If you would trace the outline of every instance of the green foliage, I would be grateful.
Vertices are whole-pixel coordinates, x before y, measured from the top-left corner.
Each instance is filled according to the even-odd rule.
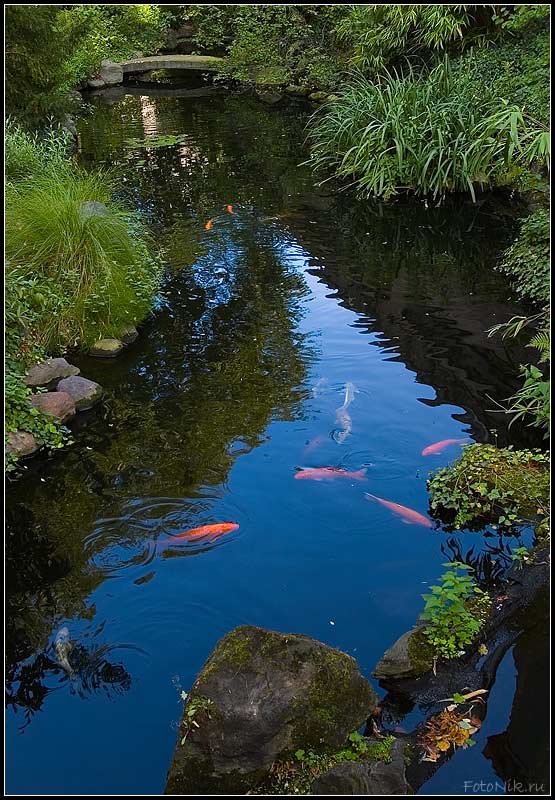
[[[5,153],[4,163],[6,179],[11,182],[36,174],[48,166],[55,167],[64,164],[71,137],[69,133],[60,128],[50,127],[40,134],[37,132],[31,133],[21,128],[12,117],[6,119],[4,139]]]
[[[529,552],[528,548],[524,547],[519,547],[512,550],[511,557],[514,563],[520,568],[529,560]]]
[[[548,210],[537,209],[522,222],[520,233],[513,245],[504,252],[501,262],[497,268],[513,280],[514,289],[521,298],[543,303],[548,302],[550,293],[550,222]]]
[[[341,94],[339,100],[315,113],[310,134],[312,149],[311,162],[316,169],[329,172],[341,179],[348,179],[362,194],[388,198],[400,191],[409,190],[421,195],[441,196],[450,191],[469,191],[474,199],[476,186],[483,188],[496,183],[496,178],[514,162],[526,164],[532,159],[531,148],[538,136],[537,126],[517,107],[500,102],[483,87],[454,74],[446,59],[425,75],[417,75],[411,68],[403,77],[396,73],[385,73],[381,82],[374,84],[359,76]]]
[[[539,451],[515,450],[511,447],[499,449],[489,445],[474,444],[465,448],[463,454],[453,465],[439,469],[427,483],[431,496],[431,510],[436,516],[447,511],[454,518],[453,524],[456,529],[472,524],[477,525],[492,523],[504,527],[526,524],[548,515],[549,501],[549,457]]]
[[[47,5],[8,5],[5,9],[5,57],[6,107],[7,113],[29,120],[51,113],[59,113],[64,107],[64,93],[67,77],[65,60],[70,49],[78,44],[83,31],[60,26],[60,21],[64,14],[63,6]]]
[[[402,58],[427,55],[456,47],[461,49],[469,44],[494,38],[506,14],[505,7],[469,5],[360,5],[348,7],[349,13],[338,22],[337,30],[339,37],[352,51],[351,64],[364,72],[377,73]]]
[[[51,449],[61,448],[68,440],[69,431],[55,418],[39,411],[31,406],[29,398],[32,393],[30,388],[26,387],[22,379],[22,375],[15,371],[10,371],[6,374],[4,391],[5,395],[5,435],[17,431],[26,431],[34,435],[37,443]],[[7,452],[5,462],[6,472],[13,472],[17,466],[17,458],[12,454]]]
[[[356,731],[348,736],[346,744],[343,748],[335,752],[326,751],[318,752],[311,750],[298,749],[294,754],[296,762],[274,765],[272,793],[297,794],[309,794],[312,783],[319,775],[336,765],[340,763],[365,759],[379,760],[387,763],[391,763],[391,749],[396,740],[394,736],[389,735],[378,741],[366,738]]]
[[[222,68],[222,75],[243,82],[264,85],[284,85],[288,83],[301,83],[308,86],[329,89],[337,85],[337,77],[342,65],[342,53],[334,46],[334,26],[337,19],[344,13],[341,6],[294,6],[290,5],[214,6],[186,6],[186,18],[195,25],[194,40],[201,50],[227,54],[227,62]]]
[[[421,617],[428,622],[423,632],[434,649],[436,656],[451,660],[464,652],[464,648],[473,642],[484,621],[485,614],[489,608],[490,602],[489,596],[477,587],[472,577],[466,573],[472,570],[469,566],[460,562],[449,562],[443,565],[451,568],[441,576],[441,586],[431,586],[431,593],[424,595],[425,607]]]
[[[97,72],[102,59],[116,60],[130,57],[140,50],[153,54],[163,42],[163,34],[171,16],[163,6],[142,4],[134,5],[111,5],[94,4],[65,6],[11,5],[6,7],[6,106],[8,113],[31,122],[51,114],[58,114],[67,109],[67,93],[75,84]]]
[[[519,236],[510,248],[504,252],[502,261],[497,268],[510,277],[514,288],[519,297],[537,304],[548,304],[550,295],[550,232],[548,211],[540,208],[527,217],[522,224]],[[550,376],[536,364],[521,365],[521,374],[524,379],[522,387],[508,400],[507,413],[512,415],[511,424],[524,417],[532,417],[531,425],[545,429],[547,438],[550,428]],[[503,337],[516,337],[522,329],[533,324],[538,328],[528,346],[538,350],[538,365],[549,363],[550,356],[550,321],[549,306],[545,305],[542,311],[536,315],[514,317],[506,323],[492,327],[489,331],[490,336],[501,331]]]
[[[137,215],[127,212],[111,201],[112,186],[108,175],[82,172],[68,162],[49,166],[40,172],[6,187],[6,246],[8,287],[17,285],[21,302],[21,291],[29,290],[26,296],[27,307],[32,311],[30,337],[35,343],[51,352],[89,344],[99,338],[117,336],[122,329],[140,321],[149,311],[161,277],[161,266],[150,254],[146,230]],[[90,200],[107,204],[104,212],[90,215],[83,213],[82,205]]]
[[[170,22],[171,16],[168,8],[158,5],[143,4],[131,5],[114,5],[93,4],[68,6],[59,19],[61,31],[83,30],[83,34],[76,46],[71,47],[68,58],[64,65],[68,85],[73,85],[95,73],[103,59],[117,61],[132,57],[139,52],[149,55],[156,53],[164,41],[164,33]]]

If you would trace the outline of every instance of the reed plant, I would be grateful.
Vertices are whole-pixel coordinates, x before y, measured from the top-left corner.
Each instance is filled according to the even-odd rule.
[[[446,58],[426,74],[416,73],[410,63],[403,73],[385,72],[377,83],[372,83],[357,74],[336,101],[324,106],[313,115],[310,126],[311,162],[316,169],[356,186],[362,194],[387,198],[403,190],[437,198],[449,192],[470,192],[474,200],[476,191],[495,184],[513,163],[527,164],[534,160],[548,165],[549,138],[543,125],[528,117],[519,107],[489,95],[486,89],[459,74],[455,77],[449,62]]]

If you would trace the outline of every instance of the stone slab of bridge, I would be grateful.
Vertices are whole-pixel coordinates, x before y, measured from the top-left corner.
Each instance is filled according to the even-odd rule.
[[[120,65],[124,74],[136,72],[144,72],[154,70],[167,70],[180,69],[204,71],[212,71],[217,70],[218,66],[225,61],[223,58],[213,56],[195,55],[165,55],[137,58],[120,62]]]

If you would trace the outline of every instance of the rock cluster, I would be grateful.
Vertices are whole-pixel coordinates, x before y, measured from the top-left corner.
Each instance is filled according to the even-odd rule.
[[[67,362],[65,358],[51,358],[46,361],[31,367],[24,378],[25,385],[34,390],[48,390],[34,392],[30,398],[31,406],[41,412],[56,418],[62,423],[69,421],[80,411],[90,409],[100,401],[103,393],[102,387],[97,383],[80,376],[80,369]],[[6,451],[18,459],[35,453],[41,446],[34,435],[27,431],[18,431],[7,434]]]

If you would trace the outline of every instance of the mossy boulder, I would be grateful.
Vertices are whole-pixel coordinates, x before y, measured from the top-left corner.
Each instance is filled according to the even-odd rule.
[[[92,345],[90,349],[90,355],[99,358],[109,358],[116,357],[123,350],[124,344],[120,339],[107,338],[99,340]]]
[[[392,746],[390,756],[386,761],[374,758],[367,758],[354,762],[339,763],[319,776],[312,785],[311,794],[319,796],[326,795],[379,795],[383,796],[412,794],[412,790],[406,779],[405,770],[405,744],[403,740],[397,739]]]
[[[376,666],[372,674],[376,678],[385,684],[391,681],[409,678],[415,678],[429,671],[433,665],[433,652],[428,641],[424,635],[422,626],[418,626],[403,634],[384,654]]]
[[[328,98],[328,93],[323,91],[315,91],[308,95],[309,99],[315,102],[325,102]]]
[[[372,687],[361,675],[357,664],[352,657],[304,635],[279,633],[252,626],[242,626],[233,630],[218,642],[189,694],[165,790],[166,794],[246,793],[264,779],[274,762],[290,757],[298,749],[340,747],[350,733],[365,722],[376,705],[377,699]]]

